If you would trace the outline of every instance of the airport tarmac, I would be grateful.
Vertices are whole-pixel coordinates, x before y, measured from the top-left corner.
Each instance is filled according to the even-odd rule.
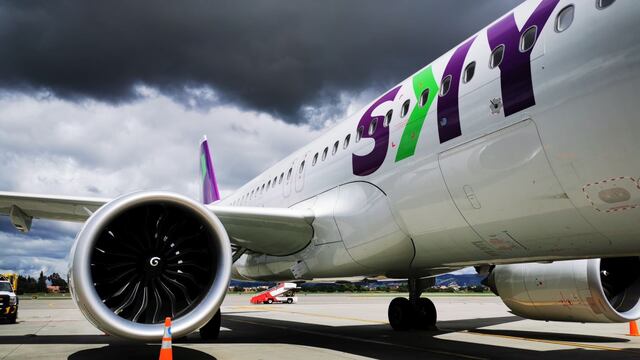
[[[640,357],[640,337],[627,336],[628,324],[582,324],[532,321],[513,316],[496,296],[432,296],[439,314],[438,331],[393,332],[386,321],[387,306],[393,296],[380,295],[338,294],[332,295],[300,295],[298,304],[250,305],[248,295],[229,295],[223,305],[223,329],[217,342],[202,342],[196,333],[184,339],[174,340],[173,347],[174,359],[306,359],[411,359],[418,358],[441,359],[541,359],[594,359],[627,359]],[[89,359],[93,360],[154,359],[158,356],[160,344],[138,344],[103,335],[84,319],[71,300],[23,300],[20,305],[18,325],[0,324],[0,359]]]

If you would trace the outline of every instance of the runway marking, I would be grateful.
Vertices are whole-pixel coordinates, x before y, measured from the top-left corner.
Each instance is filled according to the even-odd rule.
[[[227,319],[226,321],[238,322],[243,323],[267,327],[282,329],[282,330],[295,331],[312,335],[316,335],[340,339],[362,342],[395,347],[407,349],[416,351],[425,352],[453,357],[456,358],[461,358],[477,360],[489,360],[486,358],[451,352],[424,348],[392,343],[383,341],[366,339],[354,337],[310,330],[299,329],[283,326],[262,323],[236,319]]]
[[[284,310],[275,308],[269,308],[265,309],[264,307],[256,306],[236,306],[237,309],[242,310],[258,310],[267,311],[280,312],[300,315],[304,315],[325,318],[329,318],[334,319],[355,321],[367,323],[380,324],[388,324],[388,322],[384,321],[371,320],[365,319],[346,317],[330,315],[313,313],[292,311],[288,310]]]
[[[640,352],[629,349],[618,348],[614,347],[599,345],[595,345],[573,342],[569,341],[540,339],[509,335],[494,334],[490,334],[481,332],[477,332],[472,330],[464,330],[459,332],[464,332],[477,335],[502,338],[515,340],[519,340],[557,345],[575,347],[587,349],[598,350],[615,351],[619,351],[628,352],[636,354],[640,354]]]

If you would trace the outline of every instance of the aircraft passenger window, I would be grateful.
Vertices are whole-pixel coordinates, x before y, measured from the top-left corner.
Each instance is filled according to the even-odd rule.
[[[305,160],[303,160],[300,165],[299,170],[299,174],[302,174],[304,169],[305,164]]]
[[[332,155],[335,155],[337,152],[339,145],[339,141],[336,141],[334,144],[332,151]]]
[[[614,0],[597,0],[596,5],[598,9],[603,9],[608,7],[614,3],[616,1]]]
[[[393,110],[389,110],[386,114],[383,123],[383,127],[388,127],[392,118],[393,112]]]
[[[463,78],[463,83],[468,83],[473,77],[475,72],[476,62],[474,61],[467,65],[464,71]]]
[[[428,100],[430,90],[428,89],[430,88],[426,88],[422,93],[420,99],[420,106],[423,107],[425,106]]]
[[[520,52],[526,52],[530,50],[534,45],[537,37],[537,28],[536,26],[532,26],[526,30],[522,35],[520,41]]]
[[[325,147],[324,151],[323,149],[322,160],[323,162],[326,158],[328,153],[328,147]]]
[[[260,189],[261,194],[264,192],[265,188],[265,184],[263,184],[261,190]]]
[[[452,77],[451,75],[447,75],[442,81],[441,86],[440,96],[442,97],[446,95],[448,92],[450,88]]]
[[[357,130],[356,139],[356,143],[359,142],[362,136],[364,129],[363,125],[362,127],[361,125]]]
[[[277,179],[277,175],[276,177],[274,177],[272,185],[273,188],[275,188]]]
[[[282,183],[284,177],[284,173],[285,172],[281,173],[279,180],[279,184]]]
[[[269,180],[267,184],[267,191],[271,186],[271,180]]]
[[[350,139],[350,134],[348,134],[345,138],[343,145],[343,149],[347,149],[349,145]]]
[[[501,63],[503,59],[504,55],[504,50],[505,48],[503,44],[502,44],[493,49],[493,50],[491,54],[489,67],[492,69],[498,67]]]
[[[574,5],[569,5],[563,9],[559,12],[556,19],[555,30],[559,33],[564,31],[570,27],[573,21],[574,17]]]
[[[319,155],[319,153],[315,153],[314,158],[313,156],[312,166],[316,166],[315,165],[317,162]]]
[[[290,168],[288,171],[287,176],[287,181],[290,180],[292,174],[292,170],[294,169]]]
[[[370,136],[374,134],[377,127],[377,118],[373,118],[370,123],[368,130],[368,135]]]
[[[400,115],[401,117],[405,117],[407,115],[410,105],[410,100],[406,100],[403,104],[401,109],[401,113]]]
[[[250,197],[251,196],[252,199],[254,195],[254,190],[252,190],[251,193]]]

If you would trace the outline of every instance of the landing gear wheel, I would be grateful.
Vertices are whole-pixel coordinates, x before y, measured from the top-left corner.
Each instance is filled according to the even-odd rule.
[[[412,328],[414,324],[416,312],[413,306],[408,299],[399,297],[393,299],[390,304],[388,310],[388,316],[389,322],[392,328],[397,331],[404,331],[408,330]]]
[[[267,304],[272,304],[273,302],[273,300],[272,299],[268,299],[267,302]]]
[[[286,302],[288,303],[286,304],[292,304],[293,303],[293,299],[292,298],[288,298]]]
[[[221,323],[221,313],[219,309],[212,319],[199,330],[201,339],[206,340],[216,340],[219,336],[220,329]]]
[[[433,303],[430,299],[426,298],[419,298],[416,308],[417,313],[416,320],[414,325],[416,329],[427,330],[432,330],[436,329],[437,313],[436,309]]]

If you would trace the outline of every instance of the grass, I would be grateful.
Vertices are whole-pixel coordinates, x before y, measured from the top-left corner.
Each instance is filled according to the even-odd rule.
[[[72,297],[70,293],[59,294],[53,293],[26,293],[21,295],[17,295],[20,301],[27,300],[56,300],[71,299]]]

